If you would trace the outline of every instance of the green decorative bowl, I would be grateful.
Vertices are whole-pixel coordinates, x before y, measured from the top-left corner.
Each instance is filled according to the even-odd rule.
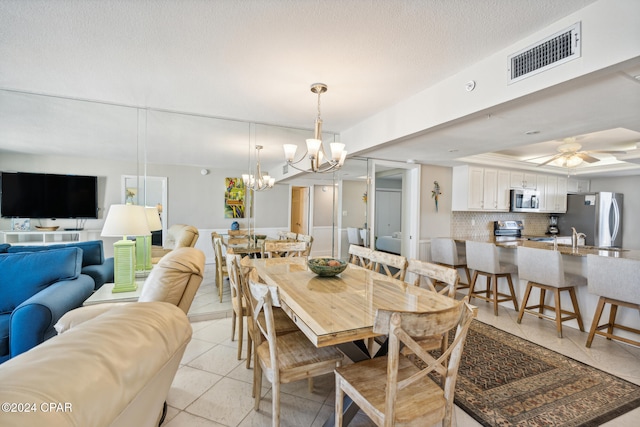
[[[343,272],[347,267],[347,262],[333,258],[313,258],[309,259],[307,263],[310,270],[319,276],[326,277],[334,276]],[[340,263],[336,265],[329,265],[337,263]]]

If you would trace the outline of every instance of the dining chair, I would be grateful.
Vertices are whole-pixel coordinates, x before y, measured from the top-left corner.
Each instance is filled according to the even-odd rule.
[[[249,234],[247,230],[228,230],[228,242],[227,240],[228,245],[249,245]]]
[[[372,265],[372,269],[376,272],[382,272],[391,278],[395,278],[400,280],[404,280],[407,266],[407,260],[404,256],[373,250],[372,250],[369,258]]]
[[[307,243],[302,241],[291,241],[269,240],[264,242],[262,249],[262,257],[272,258],[275,257],[288,257],[303,256],[307,248]]]
[[[228,267],[226,264],[226,260],[223,254],[223,247],[222,238],[220,235],[214,236],[212,232],[212,237],[213,243],[215,260],[216,272],[216,284],[218,291],[219,297],[219,301],[222,302],[223,297],[224,283],[224,279],[229,276],[228,271]]]
[[[252,355],[255,360],[255,352],[253,352],[256,331],[260,333],[258,328],[254,325],[254,320],[252,315],[256,310],[258,303],[252,295],[249,286],[249,277],[252,277],[255,282],[260,281],[254,269],[246,269],[238,258],[234,258],[231,262],[237,265],[238,276],[240,288],[248,311],[247,320],[247,337],[246,368],[249,369],[251,365]],[[299,331],[298,327],[284,311],[279,307],[273,307],[274,328],[277,335],[282,335],[293,332]],[[264,315],[260,314],[257,320],[266,326]],[[254,387],[256,383],[254,369]],[[254,397],[255,389],[252,393],[252,397]]]
[[[238,330],[237,359],[241,360],[244,335],[244,317],[250,315],[246,299],[243,294],[240,284],[241,265],[240,267],[241,256],[236,254],[226,253],[226,262],[231,292],[232,310],[232,318],[231,341],[235,339],[236,328]],[[247,332],[247,345],[251,347],[251,338]]]
[[[586,347],[590,348],[595,334],[605,337],[609,340],[613,339],[640,347],[640,342],[626,337],[614,334],[614,329],[640,334],[640,329],[616,323],[617,310],[619,306],[635,309],[640,313],[640,280],[638,274],[640,270],[640,261],[631,259],[615,258],[589,254],[587,258],[588,278],[588,290],[590,294],[598,295],[599,299],[586,344]],[[605,323],[598,325],[606,304],[610,304],[609,320]]]
[[[278,234],[279,239],[282,240],[296,240],[297,238],[297,233],[296,233],[289,231],[279,231]]]
[[[305,242],[307,244],[306,249],[302,256],[309,256],[311,251],[311,249],[314,239],[311,235],[299,234],[298,233],[296,240],[299,241]]]
[[[454,414],[454,390],[463,349],[469,327],[478,309],[469,305],[466,298],[450,308],[432,312],[394,312],[378,308],[373,327],[373,332],[389,335],[387,356],[378,357],[336,368],[335,425],[342,426],[345,393],[377,426],[429,426],[441,421],[443,426],[451,426]],[[440,355],[434,356],[420,347],[416,339],[445,334],[455,329],[455,334],[452,344]],[[402,345],[411,348],[412,356],[403,356],[400,351]],[[431,372],[439,374],[439,381],[429,377]]]
[[[371,254],[372,250],[370,248],[351,244],[348,251],[349,255],[349,262],[356,265],[360,266],[364,268],[371,269],[372,265],[370,259]]]
[[[458,284],[458,289],[469,288],[471,281],[471,277],[469,269],[467,265],[466,252],[463,254],[459,252],[456,241],[450,238],[432,238],[430,244],[430,248],[431,262],[456,269],[462,269],[464,270],[467,282]]]
[[[280,385],[329,373],[341,365],[343,354],[336,348],[332,346],[318,348],[300,331],[282,335],[277,334],[274,326],[273,305],[279,305],[278,289],[250,280],[250,292],[257,304],[253,312],[254,325],[260,330],[261,334],[255,334],[255,346],[256,362],[254,368],[254,378],[255,410],[259,409],[261,396],[260,392],[263,374],[272,385],[272,427],[280,426]],[[261,313],[264,317],[264,324],[258,320]]]
[[[584,331],[583,323],[575,291],[575,286],[583,286],[587,284],[587,278],[575,274],[565,273],[561,253],[553,250],[526,247],[518,246],[517,251],[517,258],[519,279],[528,281],[516,323],[520,324],[525,313],[555,322],[558,337],[562,339],[562,322],[576,318],[580,331]],[[562,290],[568,292],[573,306],[573,313],[561,307],[561,294]],[[539,304],[527,305],[533,287],[540,289]],[[551,291],[554,299],[554,306],[545,302],[546,291]],[[545,314],[544,310],[552,310],[555,314],[555,318]]]
[[[498,316],[498,306],[499,302],[512,301],[514,308],[518,312],[518,305],[511,275],[517,272],[518,268],[516,265],[500,261],[496,245],[492,243],[470,241],[466,241],[466,255],[468,268],[473,269],[474,273],[471,280],[468,294],[471,300],[478,298],[493,303],[494,315]],[[505,278],[508,286],[509,294],[499,292],[498,285],[498,279]],[[485,276],[486,280],[486,285],[484,290],[477,290],[477,280],[479,275]]]

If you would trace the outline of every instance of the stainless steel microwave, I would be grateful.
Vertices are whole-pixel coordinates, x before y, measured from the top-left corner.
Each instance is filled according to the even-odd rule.
[[[510,192],[510,212],[539,212],[540,195],[538,191],[525,189],[512,189]]]

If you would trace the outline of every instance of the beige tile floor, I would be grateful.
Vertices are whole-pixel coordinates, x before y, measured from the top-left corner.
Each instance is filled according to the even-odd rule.
[[[237,426],[242,427],[269,426],[271,421],[271,393],[268,381],[263,381],[263,397],[259,411],[254,411],[251,395],[252,371],[245,368],[245,360],[236,360],[237,343],[230,339],[231,322],[228,283],[222,304],[218,303],[214,282],[214,267],[207,265],[203,283],[190,312],[194,333],[175,378],[167,400],[169,407],[164,426],[171,427]],[[498,317],[494,316],[489,304],[480,301],[478,319],[484,322],[640,385],[640,348],[635,347],[596,337],[590,350],[584,346],[587,334],[565,326],[563,339],[557,338],[554,323],[525,316],[521,325],[516,324],[517,312],[501,306]],[[315,390],[310,394],[305,381],[284,385],[281,392],[281,426],[286,427],[320,427],[333,411],[333,377],[329,375],[315,380]],[[640,407],[604,425],[611,427],[637,426],[640,415]],[[478,426],[478,423],[461,410],[456,409],[456,420],[459,427]],[[374,425],[367,417],[360,413],[350,425],[360,427]]]

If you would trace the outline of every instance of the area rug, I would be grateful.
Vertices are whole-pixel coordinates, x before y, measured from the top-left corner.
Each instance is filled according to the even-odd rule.
[[[597,426],[640,406],[640,387],[634,384],[493,327],[474,320],[467,337],[456,386],[455,403],[484,426],[546,426]]]

